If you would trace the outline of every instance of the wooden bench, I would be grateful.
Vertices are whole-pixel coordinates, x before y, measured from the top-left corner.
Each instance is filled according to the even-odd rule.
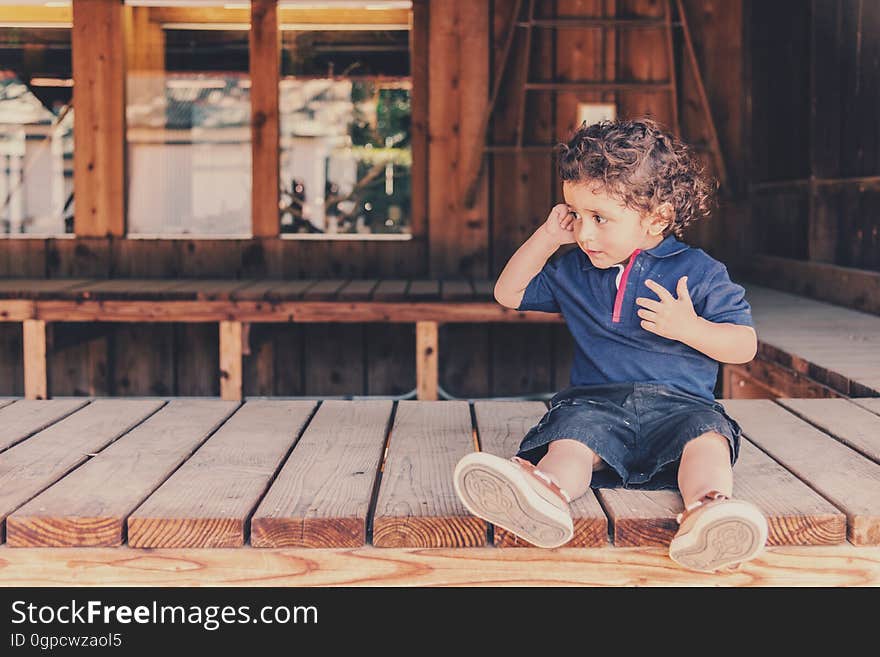
[[[46,399],[46,322],[67,321],[152,322],[218,322],[219,328],[220,397],[236,401],[242,398],[242,346],[252,322],[412,322],[416,329],[416,399],[438,400],[439,325],[444,323],[531,322],[562,322],[561,315],[509,310],[493,300],[494,281],[354,280],[111,280],[61,279],[53,280],[1,279],[0,284],[0,321],[23,322],[25,398]],[[745,366],[724,366],[724,397],[880,397],[880,317],[753,285],[746,285],[759,337],[759,358]]]
[[[732,573],[708,575],[680,570],[665,555],[682,501],[675,491],[597,490],[573,502],[576,534],[567,546],[551,551],[521,545],[515,537],[467,513],[453,492],[452,471],[459,458],[475,448],[510,456],[525,433],[547,409],[540,401],[251,400],[110,398],[0,401],[0,518],[5,544],[0,547],[0,580],[7,585],[180,585],[213,584],[279,585],[354,584],[804,584],[813,585],[880,584],[880,399],[720,400],[745,431],[733,494],[758,504],[769,520],[768,549],[763,556]]]

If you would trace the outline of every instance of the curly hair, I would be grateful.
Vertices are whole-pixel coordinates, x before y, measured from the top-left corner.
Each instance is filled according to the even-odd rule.
[[[556,146],[558,170],[562,181],[585,184],[598,183],[603,191],[644,215],[650,214],[661,204],[668,201],[674,209],[674,219],[663,231],[664,238],[670,233],[681,239],[684,228],[701,219],[709,216],[715,204],[714,192],[718,187],[717,181],[708,175],[690,148],[653,120],[644,118],[635,120],[604,120],[588,126],[585,121],[571,136],[567,142]]]

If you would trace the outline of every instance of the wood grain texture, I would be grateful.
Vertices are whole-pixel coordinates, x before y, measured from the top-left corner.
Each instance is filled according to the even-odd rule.
[[[846,399],[777,399],[777,403],[875,462],[880,463],[880,417]]]
[[[202,442],[236,410],[238,403],[212,400],[172,400],[168,404],[68,475],[7,517],[7,543],[15,547],[110,546],[124,544],[126,517],[195,451]],[[108,400],[108,408],[112,409],[117,400]],[[124,412],[124,401],[119,401],[120,412]]]
[[[847,515],[847,539],[857,545],[880,545],[880,466],[807,423],[775,403],[765,400],[727,400],[724,404],[727,411],[741,426],[746,437]]]
[[[314,409],[316,403],[309,401],[252,400],[247,402],[128,518],[128,542],[132,547],[227,547],[240,546],[245,543],[248,518],[260,500]]]
[[[339,401],[328,400],[323,402],[251,519],[251,545],[255,547],[357,547],[365,544],[368,512],[374,486],[382,459],[386,435],[393,404],[390,400]]]
[[[123,4],[98,0],[78,0],[73,6],[72,55],[73,78],[77,81],[75,97],[74,130],[77,137],[74,153],[74,177],[77,194],[74,228],[77,235],[94,237],[121,236],[125,234],[125,47],[123,35]]]
[[[86,405],[89,400],[81,399],[29,400],[17,400],[13,405],[5,405],[0,411],[0,451],[5,450],[67,416]]]
[[[251,5],[249,40],[249,64],[251,84],[250,97],[251,101],[252,179],[252,235],[262,237],[272,237],[278,235],[280,229],[278,180],[280,160],[279,137],[280,132],[279,85],[281,56],[280,51],[281,32],[279,27],[278,4],[276,0],[254,0]]]
[[[398,402],[373,518],[373,544],[378,547],[469,547],[485,545],[487,528],[485,521],[469,514],[454,492],[452,474],[459,459],[475,448],[469,405],[459,401],[430,402],[405,400]]]
[[[220,397],[225,400],[240,400],[242,396],[242,323],[234,321],[220,321],[219,326],[219,350]]]
[[[512,402],[476,401],[474,405],[478,435],[482,451],[507,458],[516,454],[521,441],[530,428],[536,424],[546,412],[547,408],[544,403],[536,401]],[[588,490],[584,495],[572,502],[570,508],[574,526],[574,535],[566,547],[597,547],[608,543],[608,525],[607,518],[592,490]],[[528,546],[526,542],[500,527],[494,527],[494,544],[499,547]]]
[[[877,415],[880,415],[880,398],[855,398],[850,401],[862,407],[867,409]]]
[[[768,545],[823,545],[840,543],[846,540],[846,519],[842,512],[746,440],[742,440],[739,458],[734,468],[734,483],[733,496],[755,504],[768,519]],[[600,489],[600,496],[613,521],[615,545],[620,547],[647,546],[667,546],[679,528],[674,517],[684,509],[679,491],[643,491],[623,489]]]
[[[0,521],[5,534],[5,520],[8,515],[146,418],[163,405],[161,400],[95,400],[77,412],[53,424],[32,437],[0,454]]]
[[[24,384],[25,398],[34,400],[46,399],[48,389],[46,351],[46,323],[42,320],[25,319],[23,323],[22,341],[24,354]]]
[[[436,322],[416,322],[416,365],[417,399],[422,400],[438,400],[438,361],[439,355],[438,326]]]
[[[312,586],[703,586],[748,587],[771,586],[880,586],[880,549],[843,544],[832,546],[797,546],[771,547],[736,571],[717,573],[690,572],[675,565],[664,548],[576,548],[499,550],[493,547],[437,549],[402,549],[369,547],[319,550],[306,548],[168,549],[95,548],[15,549],[0,545],[0,586]]]

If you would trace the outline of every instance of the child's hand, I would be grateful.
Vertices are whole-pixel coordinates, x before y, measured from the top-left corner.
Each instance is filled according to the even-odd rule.
[[[635,299],[636,304],[644,307],[636,313],[642,318],[641,325],[644,329],[667,338],[682,341],[690,336],[699,322],[699,318],[694,309],[687,287],[687,276],[679,278],[677,287],[678,299],[673,298],[670,292],[657,283],[649,279],[644,282],[661,300],[659,301],[641,297]]]
[[[543,230],[555,241],[560,245],[575,242],[573,227],[574,220],[567,204],[557,204],[551,210],[547,219],[543,225]]]

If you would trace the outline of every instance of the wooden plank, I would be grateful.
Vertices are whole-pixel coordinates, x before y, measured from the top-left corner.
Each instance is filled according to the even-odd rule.
[[[478,185],[473,207],[464,207],[463,198],[469,181],[465,178],[470,167],[471,146],[478,137],[480,121],[488,106],[489,70],[489,44],[488,3],[475,3],[462,0],[452,0],[441,3],[428,3],[430,15],[429,51],[431,63],[428,99],[428,177],[431,182],[428,189],[428,211],[429,277],[436,278],[453,272],[468,277],[488,276],[488,181],[484,176]]]
[[[280,116],[279,111],[280,47],[281,35],[279,25],[277,0],[254,0],[251,5],[249,40],[249,59],[251,86],[250,94],[251,100],[252,177],[252,234],[256,237],[273,237],[278,235],[280,230],[279,204],[279,150]]]
[[[530,322],[545,323],[563,323],[562,314],[531,311],[518,312],[494,303],[473,302],[469,303],[423,302],[416,304],[408,302],[385,302],[285,301],[269,299],[270,303],[263,301],[232,302],[212,301],[14,301],[5,303],[36,304],[36,310],[24,312],[46,321],[179,322],[214,322],[226,320],[257,322],[287,322],[291,321],[316,323],[334,322],[339,323],[436,321],[442,323]],[[484,327],[477,327],[484,332]]]
[[[782,465],[844,512],[847,517],[847,539],[857,545],[880,545],[880,466],[808,424],[780,406],[765,400],[740,401],[728,400],[724,404],[727,411],[740,425],[748,438]]]
[[[284,282],[276,287],[271,287],[265,292],[265,297],[272,301],[279,300],[288,300],[301,299],[304,293],[319,282],[315,280],[305,280],[299,279]]]
[[[790,399],[785,398],[776,400],[780,405],[812,424],[873,461],[880,463],[880,417],[846,399]]]
[[[239,406],[236,402],[209,400],[172,400],[149,418],[104,449],[74,471],[21,507],[7,518],[7,544],[16,547],[107,546],[123,545],[126,518],[188,458]],[[120,400],[111,400],[110,404],[121,404]]]
[[[128,518],[128,542],[131,547],[233,547],[245,545],[248,519],[314,410],[315,403],[310,401],[253,400],[247,402],[158,489]]]
[[[46,399],[48,386],[47,379],[46,350],[46,322],[42,320],[26,319],[23,323],[23,331],[22,335],[25,397],[29,399]]]
[[[230,299],[237,301],[244,300],[268,300],[270,291],[285,284],[286,281],[279,279],[263,279],[252,282],[246,286],[236,290],[230,295]]]
[[[767,548],[758,558],[728,572],[700,573],[677,567],[669,558],[667,548],[558,548],[551,553],[541,548],[504,550],[488,547],[465,549],[377,548],[368,546],[344,550],[303,548],[177,549],[138,550],[127,547],[103,548],[60,548],[52,549],[0,547],[0,582],[14,587],[204,586],[265,586],[267,582],[281,582],[290,587],[338,586],[342,587],[411,586],[579,586],[583,587],[612,586],[640,587],[647,586],[779,586],[864,587],[880,585],[880,548],[856,547],[846,543],[832,546],[788,546]]]
[[[747,440],[742,440],[739,459],[734,467],[734,497],[751,502],[760,508],[768,523],[768,545],[825,545],[843,542],[846,538],[846,519],[840,511]],[[679,491],[643,491],[627,489],[600,489],[599,495],[613,522],[615,547],[644,546],[668,546],[678,528],[675,517],[684,507]],[[755,404],[761,401],[741,402],[738,404]]]
[[[851,400],[852,402],[880,416],[880,398],[855,398]]]
[[[51,400],[19,400],[10,406],[5,403],[0,412],[0,451],[5,450],[62,419],[86,405],[89,400],[81,399],[55,399]]]
[[[805,375],[772,362],[766,360],[759,356],[750,362],[740,365],[726,364],[726,368],[732,373],[738,375],[739,379],[755,382],[768,393],[758,397],[764,398],[797,396],[806,398],[829,397],[843,397],[843,392],[814,381]]]
[[[490,362],[492,387],[490,394],[494,396],[518,396],[537,393],[544,393],[556,389],[552,374],[553,362],[552,339],[552,325],[513,326],[506,324],[492,324],[488,328],[491,357]]]
[[[51,386],[50,393],[53,397],[68,396],[92,397],[111,396],[109,358],[109,349],[116,329],[115,325],[98,322],[77,323],[72,322],[50,324],[47,328],[47,368]]]
[[[29,439],[0,454],[0,522],[5,533],[5,519],[12,512],[55,482],[153,413],[165,403],[160,400],[95,400],[83,409],[53,424]]]
[[[303,345],[305,394],[321,396],[364,394],[364,383],[363,324],[328,324],[312,324],[303,327]]]
[[[446,280],[441,282],[441,299],[448,301],[472,301],[474,298],[474,291],[471,282],[464,280]]]
[[[485,545],[487,529],[486,522],[469,514],[454,493],[452,475],[455,465],[462,456],[474,450],[475,445],[469,407],[466,402],[426,402],[405,400],[398,403],[373,518],[373,545],[380,547],[469,547]]]
[[[366,543],[368,512],[374,486],[382,459],[393,403],[389,400],[343,401],[327,400],[320,407],[251,519],[251,545],[255,547],[360,547]]]
[[[428,156],[429,152],[428,131],[428,122],[430,63],[428,47],[429,43],[429,19],[430,9],[428,0],[413,0],[411,14],[410,47],[410,68],[412,81],[410,138],[412,158],[411,173],[411,191],[410,228],[412,235],[418,238],[424,238],[427,232],[428,200]],[[371,246],[375,248],[376,244],[366,243],[365,247]]]
[[[438,327],[436,322],[416,322],[416,364],[417,400],[438,400]]]
[[[346,279],[326,279],[319,281],[315,284],[307,289],[302,296],[303,300],[335,300],[337,294],[342,288],[346,286],[349,281]]]
[[[210,279],[195,279],[191,280],[179,281],[169,291],[174,298],[184,297],[199,300],[224,300],[237,298],[237,292],[252,286],[258,281],[252,280]]]
[[[729,264],[729,269],[750,280],[773,287],[778,290],[868,313],[880,314],[880,272],[817,262],[804,262],[796,259],[757,254],[753,254],[747,259],[739,259]]]
[[[394,323],[396,324],[364,324],[366,367],[366,395],[383,395],[402,396],[411,394],[416,387],[415,332],[410,324]]]
[[[114,279],[110,280],[91,280],[83,284],[63,291],[64,296],[71,298],[100,300],[105,299],[147,299],[154,300],[197,299],[196,292],[185,290],[177,291],[185,283],[177,279]]]
[[[221,393],[221,380],[218,375],[220,347],[219,342],[219,331],[217,325],[210,323],[179,323],[173,325],[174,359],[174,395],[188,397],[219,397]],[[242,325],[242,350],[247,344],[246,325]]]
[[[416,302],[423,301],[432,301],[439,300],[440,296],[440,281],[436,280],[412,280],[406,293],[408,300]]]
[[[408,280],[395,280],[388,279],[380,281],[373,294],[373,301],[400,301],[406,299],[406,290],[409,284]]]
[[[377,286],[380,281],[373,279],[371,280],[352,280],[338,291],[338,300],[369,300],[373,291]]]
[[[109,352],[114,365],[110,370],[112,394],[123,396],[174,396],[174,327],[170,324],[140,323],[127,323],[118,326],[112,335]]]
[[[482,301],[489,301],[494,302],[494,291],[495,281],[491,280],[482,279],[474,281],[474,290],[475,300]]]
[[[225,400],[240,400],[242,389],[242,322],[228,321],[220,321],[219,326],[219,338],[220,354],[219,358],[220,380],[220,397]]]
[[[536,401],[515,402],[499,401],[476,401],[474,406],[479,442],[482,451],[507,458],[515,454],[523,437],[541,418],[547,411],[546,404]],[[566,547],[594,547],[608,544],[608,525],[607,518],[592,490],[588,490],[585,494],[571,503],[570,508],[574,525],[574,535]],[[499,547],[526,546],[531,545],[500,527],[494,527],[494,544]]]
[[[88,283],[90,279],[0,279],[0,298],[11,299],[26,299],[53,298],[63,291]]]
[[[82,93],[76,96],[76,110],[74,114],[74,132],[77,136],[73,157],[75,187],[77,191],[75,231],[78,236],[123,236],[125,232],[125,71],[123,27],[123,4],[96,0],[79,0],[73,4],[72,54],[73,77]],[[99,89],[100,93],[89,92]]]

